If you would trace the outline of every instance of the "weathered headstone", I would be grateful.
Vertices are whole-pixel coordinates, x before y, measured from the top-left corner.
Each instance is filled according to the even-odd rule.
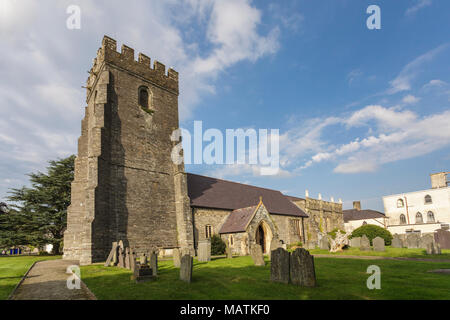
[[[309,250],[312,250],[316,248],[317,246],[317,242],[313,241],[309,241],[307,242],[306,243],[305,248]]]
[[[372,240],[373,246],[374,251],[385,251],[385,243],[384,239],[380,237],[377,237]]]
[[[141,254],[139,261],[140,259],[140,265],[147,265],[147,257],[144,252],[143,254]]]
[[[406,235],[406,244],[407,248],[411,249],[412,248],[419,248],[420,244],[420,234],[418,233],[411,233]]]
[[[136,262],[136,253],[134,251],[130,250],[130,271],[131,269],[134,273],[134,271],[136,268],[137,263]]]
[[[152,270],[153,275],[156,276],[158,273],[158,257],[156,253],[156,252],[153,251],[150,256],[150,267]]]
[[[132,279],[134,279],[137,283],[149,281],[155,279],[151,268],[147,265],[139,265],[141,264],[135,266],[137,267],[134,269]]]
[[[130,269],[131,269],[130,258],[130,249],[127,247],[125,250],[125,268]]]
[[[193,258],[188,254],[183,256],[181,259],[180,268],[180,280],[190,283],[192,280],[193,260]]]
[[[226,255],[228,259],[232,259],[233,258],[232,251],[232,250],[228,244],[226,244]]]
[[[118,264],[120,268],[124,268],[126,267],[125,264],[125,259],[124,255],[123,248],[119,246],[118,263]]]
[[[330,248],[330,246],[329,241],[327,236],[323,236],[319,241],[319,248],[323,250],[329,250]]]
[[[275,249],[281,248],[281,243],[279,239],[280,238],[274,237],[271,242],[270,247],[269,255],[268,256],[270,261],[271,259],[272,250],[273,251],[277,250]]]
[[[271,252],[271,281],[285,283],[289,283],[290,275],[290,253],[282,248],[281,247]]]
[[[435,243],[438,244],[441,249],[450,249],[450,232],[446,230],[440,229],[436,231],[434,235],[435,239]]]
[[[176,268],[180,268],[181,260],[181,254],[179,249],[178,248],[174,248],[173,251],[173,261],[174,265]]]
[[[207,240],[203,240],[199,241],[198,246],[198,261],[202,262],[206,262],[211,260],[211,242],[208,238]]]
[[[302,248],[297,248],[290,256],[290,280],[292,284],[301,286],[314,287],[316,284],[316,280],[314,262],[314,257],[306,250]]]
[[[359,248],[361,245],[361,237],[355,237],[351,239],[350,240],[350,247],[352,247]]]
[[[427,234],[425,235],[424,235],[420,238],[419,245],[420,248],[427,249],[429,244],[432,243],[434,244],[434,235],[432,234]]]
[[[364,234],[361,238],[360,246],[360,250],[363,251],[370,251],[371,249],[370,245],[370,241],[366,235]]]
[[[391,244],[391,247],[396,248],[403,248],[403,241],[399,235],[397,234],[396,233],[393,237]]]
[[[426,252],[428,255],[433,255],[437,253],[437,251],[435,247],[433,241],[432,243],[428,243],[427,245]]]
[[[257,244],[253,244],[251,247],[251,256],[256,266],[265,266],[262,249],[261,245]]]
[[[118,248],[118,244],[117,242],[113,242],[112,244],[112,248],[110,252],[104,265],[105,266],[110,266],[113,261],[114,257],[117,252]]]

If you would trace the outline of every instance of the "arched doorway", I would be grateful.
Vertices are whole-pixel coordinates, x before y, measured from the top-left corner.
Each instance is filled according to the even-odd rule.
[[[267,222],[263,220],[256,229],[255,238],[255,242],[260,245],[261,245],[263,253],[268,255],[270,248],[271,243],[273,236],[273,234],[271,229]]]

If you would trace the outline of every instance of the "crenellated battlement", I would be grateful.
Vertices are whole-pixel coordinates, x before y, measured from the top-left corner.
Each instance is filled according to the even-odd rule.
[[[138,53],[138,60],[135,60],[135,54],[134,49],[124,44],[121,47],[121,52],[117,52],[117,41],[105,35],[102,41],[102,45],[97,52],[97,56],[94,60],[87,83],[88,95],[89,97],[90,91],[95,84],[100,70],[104,64],[112,65],[121,69],[123,69],[154,84],[178,95],[178,72],[171,68],[168,69],[166,74],[166,66],[162,63],[155,60],[151,68],[151,58],[142,53]]]

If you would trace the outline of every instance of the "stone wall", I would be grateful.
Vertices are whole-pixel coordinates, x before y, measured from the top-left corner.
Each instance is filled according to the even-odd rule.
[[[184,166],[174,164],[171,159],[171,153],[174,143],[169,139],[173,131],[178,128],[178,74],[170,68],[166,76],[164,65],[156,61],[150,69],[150,58],[139,53],[139,61],[134,61],[134,50],[123,45],[121,53],[117,52],[115,40],[105,37],[92,67],[87,85],[87,102],[86,115],[82,122],[82,134],[79,140],[78,155],[75,164],[75,177],[72,187],[72,199],[68,214],[68,223],[64,241],[64,259],[77,259],[83,264],[105,260],[113,241],[122,240],[139,254],[154,248],[166,248],[181,247],[193,251],[193,229]],[[143,110],[138,101],[138,92],[141,87],[148,88],[150,113]]]
[[[206,226],[211,224],[212,228],[212,233],[218,235],[221,228],[223,224],[226,220],[228,216],[233,210],[214,209],[206,208],[192,208],[194,217],[194,231],[195,245],[197,248],[198,241],[206,239]]]

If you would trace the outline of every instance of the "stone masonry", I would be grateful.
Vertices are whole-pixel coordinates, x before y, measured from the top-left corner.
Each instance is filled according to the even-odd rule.
[[[184,165],[175,165],[170,156],[175,143],[170,140],[171,133],[179,127],[178,114],[178,73],[170,68],[166,74],[164,65],[157,61],[150,68],[150,58],[140,53],[137,62],[134,58],[134,50],[123,45],[120,53],[116,51],[116,41],[105,36],[93,64],[87,83],[87,105],[81,127],[81,136],[78,141],[78,153],[75,163],[75,178],[72,184],[71,204],[68,210],[67,227],[64,238],[64,259],[77,260],[83,265],[105,260],[114,241],[124,240],[125,246],[130,247],[138,254],[157,248],[180,248],[193,252],[193,228]],[[148,91],[148,109],[143,108],[139,100],[140,89]]]

